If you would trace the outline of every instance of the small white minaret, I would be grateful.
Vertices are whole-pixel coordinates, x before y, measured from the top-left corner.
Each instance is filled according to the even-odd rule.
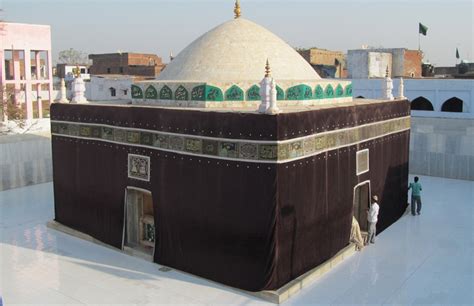
[[[72,83],[73,99],[72,97],[71,103],[88,103],[87,99],[85,97],[85,93],[86,89],[85,88],[85,84],[81,76],[80,69],[79,67],[76,67],[75,76],[75,78]]]
[[[386,76],[384,80],[383,81],[383,99],[392,100],[394,100],[394,97],[392,93],[393,88],[393,84],[392,80],[389,76],[389,70],[387,65],[386,72]]]
[[[404,95],[404,82],[403,78],[400,78],[399,82],[398,95],[398,99],[405,99],[406,97]]]
[[[69,103],[69,100],[67,98],[67,91],[66,87],[65,80],[64,78],[61,78],[60,93],[60,99],[56,102],[61,103]]]
[[[271,70],[268,59],[267,60],[265,70],[265,76],[260,83],[260,88],[261,104],[259,105],[258,112],[272,115],[277,114],[281,112],[277,105],[277,93],[276,84],[275,80],[271,76]]]

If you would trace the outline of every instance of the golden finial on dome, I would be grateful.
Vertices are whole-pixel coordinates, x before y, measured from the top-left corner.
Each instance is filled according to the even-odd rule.
[[[271,70],[269,62],[269,61],[267,58],[265,69],[265,77],[270,77],[271,75]]]
[[[241,15],[240,1],[238,0],[235,1],[234,14],[235,14],[234,18],[236,19],[240,17]]]

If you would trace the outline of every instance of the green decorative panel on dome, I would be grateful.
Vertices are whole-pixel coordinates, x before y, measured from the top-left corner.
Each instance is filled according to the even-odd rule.
[[[328,84],[326,87],[325,92],[325,98],[333,98],[334,96],[334,90],[332,86],[333,85]]]
[[[172,100],[172,90],[166,85],[164,85],[162,89],[160,91],[159,98],[162,100]]]
[[[256,85],[254,85],[250,87],[247,92],[247,100],[250,101],[260,101],[261,99],[260,91],[260,87]]]
[[[225,93],[225,100],[230,101],[243,101],[244,99],[244,94],[243,90],[239,87],[235,85],[232,85]]]
[[[154,86],[150,85],[149,85],[145,91],[145,98],[148,99],[156,99],[158,98],[158,94],[156,88]]]
[[[285,95],[283,89],[277,85],[276,87],[277,91],[277,100],[285,100]]]
[[[352,97],[352,84],[350,84],[346,86],[345,89],[345,96]]]
[[[205,101],[206,86],[205,85],[201,85],[193,88],[191,92],[191,100],[196,101]]]
[[[222,90],[216,87],[208,85],[201,85],[194,87],[191,92],[191,100],[196,101],[220,102],[224,100]]]
[[[340,97],[344,96],[344,90],[341,84],[338,84],[335,91],[336,93],[336,97]]]
[[[143,93],[142,89],[139,86],[133,85],[131,87],[131,94],[132,98],[143,98]]]
[[[189,94],[188,96],[188,91],[181,85],[176,89],[175,94],[175,100],[184,101],[188,100]]]
[[[289,100],[309,100],[313,98],[312,89],[307,85],[302,84],[300,85],[294,86],[288,89],[287,92],[286,99]]]
[[[315,98],[318,99],[323,99],[324,97],[324,91],[321,85],[317,85],[315,89]]]
[[[221,89],[213,86],[207,85],[206,86],[206,91],[205,100],[208,101],[215,102],[219,102],[224,100],[223,94]]]

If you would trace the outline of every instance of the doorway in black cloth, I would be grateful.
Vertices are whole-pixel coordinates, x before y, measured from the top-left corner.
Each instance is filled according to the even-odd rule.
[[[359,184],[354,187],[354,197],[353,212],[354,216],[358,222],[362,232],[367,232],[368,228],[367,217],[367,211],[370,206],[370,181],[366,181]]]
[[[155,229],[152,196],[151,192],[146,190],[129,187],[126,189],[125,202],[125,214],[124,245],[124,249],[129,248],[137,252],[143,253],[149,256],[153,256],[156,241],[155,240]]]

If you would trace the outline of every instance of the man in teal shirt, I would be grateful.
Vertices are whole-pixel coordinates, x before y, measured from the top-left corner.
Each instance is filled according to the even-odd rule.
[[[411,212],[414,217],[415,215],[415,203],[417,204],[416,211],[417,214],[420,215],[421,207],[422,207],[421,198],[421,193],[422,187],[417,176],[415,176],[414,181],[414,183],[410,183],[409,186],[408,190],[412,189],[411,206]]]

